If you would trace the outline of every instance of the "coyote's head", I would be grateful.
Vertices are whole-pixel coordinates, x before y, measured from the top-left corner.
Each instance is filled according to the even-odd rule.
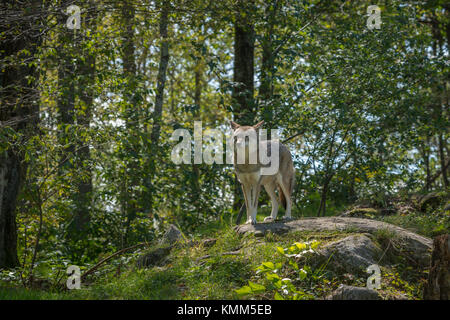
[[[257,163],[259,144],[259,140],[258,129],[263,125],[264,121],[261,121],[256,124],[252,126],[242,126],[233,121],[230,121],[230,125],[233,130],[232,140],[235,157],[235,163],[237,159],[237,164],[255,164]]]

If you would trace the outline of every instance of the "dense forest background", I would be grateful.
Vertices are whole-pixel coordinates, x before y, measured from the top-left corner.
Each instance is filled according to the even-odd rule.
[[[383,204],[391,198],[447,189],[450,177],[449,122],[450,69],[449,62],[450,28],[449,3],[443,0],[419,1],[224,0],[220,1],[198,0],[104,0],[26,0],[1,2],[0,12],[0,267],[11,277],[27,283],[35,275],[64,270],[70,264],[91,265],[105,254],[158,238],[167,224],[174,223],[187,233],[195,235],[208,222],[234,223],[242,203],[242,196],[231,165],[173,164],[170,153],[177,142],[170,139],[174,130],[185,127],[194,135],[194,121],[202,121],[203,129],[216,128],[228,133],[230,119],[242,124],[253,124],[264,119],[266,129],[277,129],[293,153],[297,176],[293,200],[295,217],[334,215],[353,203],[364,200]],[[380,6],[381,28],[368,28],[369,5]]]

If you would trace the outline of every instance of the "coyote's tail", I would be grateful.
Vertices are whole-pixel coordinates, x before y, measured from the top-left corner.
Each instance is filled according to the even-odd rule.
[[[286,196],[282,190],[282,189],[278,184],[278,189],[280,201],[284,208],[285,210],[287,206],[286,197]],[[291,178],[289,182],[288,189],[290,193],[291,198],[292,196],[295,184],[295,173]]]
[[[287,206],[286,199],[286,198],[283,191],[282,190],[280,186],[278,186],[278,190],[281,204],[282,204],[284,208],[285,210]]]

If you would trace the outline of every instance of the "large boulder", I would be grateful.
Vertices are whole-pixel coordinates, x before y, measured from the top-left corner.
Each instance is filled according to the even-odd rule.
[[[237,226],[235,231],[240,234],[252,233],[256,236],[262,236],[270,232],[276,234],[281,234],[289,232],[314,231],[351,231],[355,233],[367,233],[376,235],[380,231],[395,235],[396,248],[409,257],[410,261],[422,267],[429,267],[432,245],[432,240],[400,227],[380,221],[369,219],[346,217],[321,217],[319,218],[307,218],[285,222],[261,223],[255,225],[247,224]]]
[[[375,290],[369,289],[365,287],[358,287],[352,286],[342,285],[328,296],[326,300],[381,300],[380,296]]]
[[[175,225],[171,224],[170,223],[169,227],[161,239],[160,242],[161,245],[167,245],[169,246],[174,244],[178,242],[181,242],[185,240],[185,238],[182,233]]]
[[[382,254],[382,250],[368,237],[364,235],[352,235],[340,240],[328,244],[318,251],[319,255],[325,259],[322,259],[330,262],[328,264],[345,272],[354,273],[365,273],[368,266],[376,264]]]
[[[444,207],[444,211],[450,211],[450,200],[448,201],[447,201],[446,205]]]
[[[420,211],[424,212],[428,212],[428,211],[437,209],[445,200],[445,197],[443,193],[437,192],[433,192],[426,195],[420,199],[419,206]]]
[[[186,243],[185,238],[182,233],[175,225],[171,224],[160,240],[157,246],[143,253],[137,260],[136,264],[138,268],[143,268],[157,266],[161,266],[166,265],[169,261],[168,257],[172,249],[177,246]]]
[[[137,259],[136,266],[139,268],[144,268],[156,266],[160,266],[165,265],[168,261],[167,257],[168,257],[173,247],[171,246],[166,246],[162,247],[154,248],[148,251],[143,254]]]

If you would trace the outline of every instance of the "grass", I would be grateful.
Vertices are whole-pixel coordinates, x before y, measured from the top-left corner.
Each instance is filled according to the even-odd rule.
[[[170,263],[163,267],[154,267],[147,269],[136,269],[135,264],[136,257],[130,254],[120,272],[115,272],[118,264],[112,261],[101,268],[97,274],[87,279],[90,283],[82,283],[81,290],[63,290],[59,291],[31,290],[18,287],[12,288],[10,284],[0,283],[0,299],[144,299],[236,299],[241,298],[235,290],[247,285],[249,281],[272,288],[256,269],[264,262],[281,263],[288,266],[288,259],[279,253],[277,247],[287,248],[296,242],[319,241],[321,246],[358,232],[354,230],[319,232],[294,232],[282,235],[266,234],[262,239],[249,235],[240,236],[233,230],[234,216],[223,216],[220,220],[205,224],[194,234],[193,238],[199,240],[212,237],[218,239],[213,246],[206,248],[201,245],[177,248],[172,251]],[[298,262],[300,268],[311,267],[308,278],[301,280],[295,280],[295,286],[305,292],[304,298],[320,299],[343,283],[351,285],[364,286],[366,278],[354,275],[336,273],[326,266],[322,273],[310,265],[307,258]],[[403,295],[415,300],[420,298],[424,273],[411,269],[405,261],[398,260],[395,265],[383,270],[384,275],[382,289],[385,298]],[[415,230],[419,233],[428,236],[440,228],[449,229],[448,217],[436,215],[417,214],[403,216],[377,217],[384,221]],[[395,235],[381,229],[373,238],[380,243],[394,239]],[[274,299],[274,290],[268,290],[251,296],[255,299]],[[278,271],[281,278],[295,278],[295,272],[289,267],[284,267]],[[270,212],[270,206],[260,209],[257,218],[260,223]],[[223,256],[223,253],[238,250],[239,254]]]
[[[296,242],[302,242],[315,240],[320,241],[321,246],[351,234],[353,232],[295,232],[284,235],[267,234],[264,238],[257,238],[251,235],[239,236],[228,226],[212,234],[210,229],[207,235],[217,237],[217,242],[211,248],[205,248],[200,245],[175,249],[171,254],[172,260],[170,264],[163,267],[155,267],[147,269],[136,269],[133,262],[119,275],[109,272],[90,279],[91,284],[82,283],[82,289],[49,292],[42,290],[31,290],[20,288],[10,288],[0,287],[0,299],[137,299],[141,300],[176,299],[228,299],[249,298],[239,296],[235,291],[249,282],[263,284],[270,288],[268,284],[256,270],[264,262],[282,263],[288,267],[288,259],[277,251],[277,247],[287,248]],[[316,267],[311,269],[309,278],[294,283],[297,287],[305,292],[305,297],[315,299],[322,298],[333,290],[337,288],[339,284],[348,281],[344,275],[337,274],[325,267],[322,275]],[[387,270],[398,277],[395,283],[408,284],[408,295],[413,295],[418,291],[403,278],[397,270]],[[252,299],[274,299],[274,291],[270,290],[253,295]],[[284,266],[279,272],[281,278],[293,278],[293,270]],[[391,285],[387,294],[392,296],[404,289],[405,285],[395,288]],[[364,284],[365,279],[356,277],[348,284],[360,285]],[[241,247],[239,255],[222,255],[222,253],[235,250]],[[302,260],[300,267],[309,265],[308,260]]]
[[[20,287],[13,288],[0,285],[0,300],[57,300],[70,299],[69,295],[59,292],[50,292],[41,290],[33,289],[27,289]]]
[[[439,213],[439,212],[428,214],[421,213],[417,212],[411,213],[407,215],[395,215],[382,217],[378,218],[379,220],[399,226],[410,230],[421,235],[428,237],[433,237],[437,235],[448,233],[450,232],[450,214],[447,210],[447,213]]]

